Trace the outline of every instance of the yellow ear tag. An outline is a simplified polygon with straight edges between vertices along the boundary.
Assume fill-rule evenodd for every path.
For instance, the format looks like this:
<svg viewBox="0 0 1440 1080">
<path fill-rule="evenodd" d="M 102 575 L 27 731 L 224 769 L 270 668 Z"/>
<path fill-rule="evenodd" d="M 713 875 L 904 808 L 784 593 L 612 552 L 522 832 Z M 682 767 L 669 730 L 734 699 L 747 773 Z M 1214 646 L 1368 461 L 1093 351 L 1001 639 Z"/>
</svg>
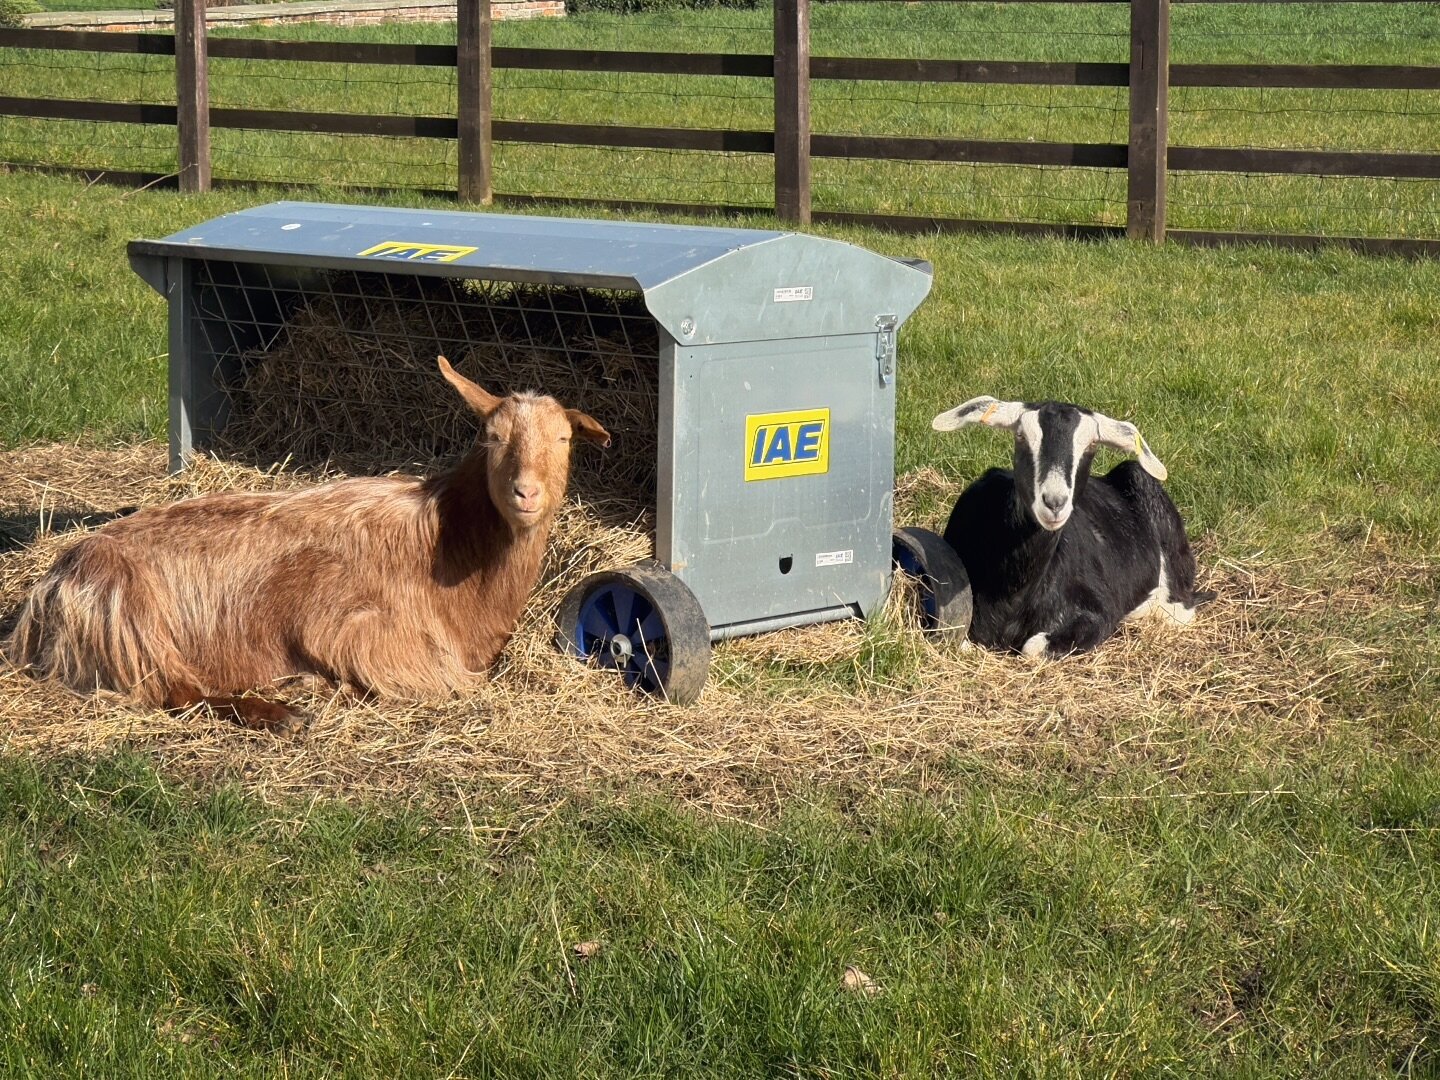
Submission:
<svg viewBox="0 0 1440 1080">
<path fill-rule="evenodd" d="M 998 408 L 999 402 L 993 402 L 981 416 L 979 422 L 983 424 L 988 424 L 990 418 Z"/>
<path fill-rule="evenodd" d="M 1137 429 L 1135 436 L 1135 453 L 1137 457 L 1143 457 L 1144 455 L 1142 438 Z"/>
</svg>

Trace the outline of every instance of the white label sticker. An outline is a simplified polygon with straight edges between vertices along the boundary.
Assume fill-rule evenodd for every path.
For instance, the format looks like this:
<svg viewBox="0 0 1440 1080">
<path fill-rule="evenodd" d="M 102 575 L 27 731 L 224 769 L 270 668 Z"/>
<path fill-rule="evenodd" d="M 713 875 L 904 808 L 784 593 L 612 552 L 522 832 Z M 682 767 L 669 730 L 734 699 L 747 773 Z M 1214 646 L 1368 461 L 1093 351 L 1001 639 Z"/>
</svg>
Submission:
<svg viewBox="0 0 1440 1080">
<path fill-rule="evenodd" d="M 854 552 L 852 548 L 846 550 L 816 553 L 815 566 L 820 567 L 852 564 L 854 560 Z"/>
<path fill-rule="evenodd" d="M 774 290 L 774 302 L 779 303 L 785 302 L 808 301 L 813 300 L 813 287 L 806 286 L 802 287 L 794 287 L 778 288 Z"/>
</svg>

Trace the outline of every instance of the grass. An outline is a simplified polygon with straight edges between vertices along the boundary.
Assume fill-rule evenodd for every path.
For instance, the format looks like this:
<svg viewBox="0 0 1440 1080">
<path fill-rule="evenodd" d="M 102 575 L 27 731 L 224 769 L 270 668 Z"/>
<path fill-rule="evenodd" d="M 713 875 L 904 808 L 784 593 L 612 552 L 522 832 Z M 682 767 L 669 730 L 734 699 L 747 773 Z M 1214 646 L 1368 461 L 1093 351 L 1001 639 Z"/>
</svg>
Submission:
<svg viewBox="0 0 1440 1080">
<path fill-rule="evenodd" d="M 1124 5 L 862 4 L 818 5 L 812 21 L 816 55 L 956 56 L 948 41 L 964 41 L 966 58 L 1120 62 L 1128 54 L 1128 27 Z M 835 82 L 820 80 L 813 87 L 814 130 L 822 132 L 1113 143 L 1127 138 L 1127 98 L 1125 89 Z M 980 218 L 1123 224 L 1126 198 L 1123 171 L 818 159 L 813 170 L 817 209 Z M 1428 151 L 1440 138 L 1437 91 L 1173 89 L 1170 139 L 1174 144 Z M 1178 5 L 1171 57 L 1177 62 L 1434 64 L 1440 53 L 1440 26 L 1425 5 Z M 1171 226 L 1330 234 L 1440 236 L 1440 207 L 1434 182 L 1181 173 L 1173 177 Z M 496 150 L 496 186 L 508 193 L 773 206 L 773 165 L 769 156 L 501 143 Z M 499 70 L 494 83 L 497 119 L 699 128 L 770 129 L 772 104 L 768 80 Z M 448 142 L 216 129 L 213 138 L 217 177 L 422 188 L 454 187 L 455 147 Z M 213 106 L 453 117 L 453 71 L 369 66 L 216 60 L 211 70 Z M 770 49 L 770 12 L 709 10 L 628 17 L 596 15 L 496 25 L 496 45 L 764 53 Z M 0 160 L 164 172 L 175 169 L 173 138 L 166 128 L 0 118 Z M 138 101 L 173 101 L 173 65 L 164 58 L 5 51 L 0 93 Z M 450 43 L 453 25 L 396 25 L 370 28 L 267 27 L 264 37 Z"/>
<path fill-rule="evenodd" d="M 1110 668 L 1068 662 L 1033 671 L 1005 658 L 981 658 L 941 694 L 918 696 L 932 655 L 884 622 L 858 629 L 847 651 L 827 658 L 780 634 L 724 651 L 711 674 L 724 687 L 692 711 L 634 707 L 615 726 L 628 753 L 616 763 L 587 757 L 589 727 L 611 702 L 586 684 L 572 690 L 551 732 L 514 733 L 503 711 L 470 718 L 467 752 L 515 755 L 506 784 L 419 767 L 405 748 L 453 731 L 418 722 L 380 735 L 341 770 L 280 784 L 281 759 L 321 753 L 174 725 L 175 752 L 157 753 L 144 732 L 104 738 L 101 718 L 54 699 L 55 719 L 92 732 L 79 757 L 43 749 L 42 717 L 0 716 L 0 1070 L 10 1075 L 829 1076 L 1433 1076 L 1440 1072 L 1440 951 L 1435 936 L 1440 794 L 1436 701 L 1440 699 L 1440 447 L 1437 264 L 1247 247 L 1212 250 L 825 230 L 878 250 L 932 260 L 937 286 L 902 333 L 897 455 L 915 520 L 935 520 L 960 484 L 1009 455 L 998 439 L 931 433 L 929 416 L 973 394 L 1067 397 L 1137 421 L 1172 473 L 1169 486 L 1213 570 L 1273 650 L 1274 676 L 1249 697 L 1222 655 L 1181 684 L 1182 644 L 1128 637 L 1109 646 Z M 165 305 L 124 264 L 128 238 L 160 236 L 269 196 L 240 190 L 189 198 L 13 172 L 0 177 L 8 265 L 0 283 L 0 448 L 53 440 L 126 441 L 164 433 Z M 890 767 L 843 783 L 804 743 L 834 718 L 804 712 L 815 692 L 864 715 L 836 753 Z M 888 704 L 913 695 L 917 720 L 958 725 L 977 702 L 989 727 L 955 731 L 944 754 L 903 759 Z M 754 744 L 715 767 L 695 734 L 744 725 Z M 696 810 L 686 787 L 710 769 L 731 786 L 723 808 Z M 344 795 L 345 783 L 387 768 L 389 796 Z M 883 989 L 874 997 L 842 989 L 845 966 L 858 966 Z M 184 749 L 230 768 L 176 768 Z M 1306 687 L 1308 672 L 1349 674 Z"/>
<path fill-rule="evenodd" d="M 1229 777 L 1240 789 L 1209 792 L 1154 768 L 1097 783 L 969 773 L 952 798 L 841 810 L 822 795 L 765 826 L 700 821 L 651 800 L 597 806 L 578 800 L 537 825 L 492 806 L 431 816 L 395 807 L 323 803 L 267 811 L 230 789 L 198 794 L 164 783 L 142 762 L 123 757 L 98 764 L 0 762 L 0 904 L 18 914 L 0 945 L 10 989 L 0 1004 L 7 1039 L 0 1055 L 11 1075 L 138 1075 L 141 1067 L 195 1075 L 631 1076 L 1032 1075 L 1425 1076 L 1437 1065 L 1435 1009 L 1440 986 L 1433 926 L 1440 776 L 1431 768 L 1370 761 Z M 846 965 L 856 965 L 882 988 L 874 997 L 841 989 Z M 581 941 L 600 944 L 588 960 L 573 951 Z"/>
</svg>

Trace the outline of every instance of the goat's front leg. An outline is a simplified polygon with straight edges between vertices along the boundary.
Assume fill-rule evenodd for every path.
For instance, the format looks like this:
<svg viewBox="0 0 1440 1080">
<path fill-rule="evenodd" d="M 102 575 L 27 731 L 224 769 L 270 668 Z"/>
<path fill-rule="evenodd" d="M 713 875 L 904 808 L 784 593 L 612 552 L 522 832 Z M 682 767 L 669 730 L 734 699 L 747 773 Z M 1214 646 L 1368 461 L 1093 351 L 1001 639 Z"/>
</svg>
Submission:
<svg viewBox="0 0 1440 1080">
<path fill-rule="evenodd" d="M 1076 653 L 1092 650 L 1109 638 L 1114 632 L 1114 626 L 1093 615 L 1083 614 L 1075 617 L 1063 627 L 1053 632 L 1036 634 L 1026 640 L 1020 652 L 1027 657 L 1057 659 Z"/>
<path fill-rule="evenodd" d="M 310 717 L 302 711 L 281 703 L 255 698 L 205 695 L 196 687 L 183 683 L 172 683 L 167 690 L 164 706 L 168 710 L 177 711 L 203 704 L 218 714 L 234 721 L 251 730 L 262 730 L 278 736 L 294 736 L 303 729 Z"/>
</svg>

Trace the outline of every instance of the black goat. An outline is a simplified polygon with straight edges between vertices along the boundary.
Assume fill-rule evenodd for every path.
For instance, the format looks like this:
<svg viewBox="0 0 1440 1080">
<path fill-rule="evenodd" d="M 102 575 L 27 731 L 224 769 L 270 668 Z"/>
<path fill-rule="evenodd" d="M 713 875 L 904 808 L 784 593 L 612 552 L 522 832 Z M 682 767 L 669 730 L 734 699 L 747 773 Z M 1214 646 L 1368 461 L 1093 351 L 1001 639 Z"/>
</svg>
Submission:
<svg viewBox="0 0 1440 1080">
<path fill-rule="evenodd" d="M 935 417 L 931 426 L 943 432 L 974 424 L 1009 430 L 1015 434 L 1014 470 L 990 469 L 960 494 L 943 535 L 964 562 L 973 591 L 974 611 L 969 633 L 973 642 L 991 648 L 1053 658 L 1094 648 L 1112 635 L 1122 621 L 1157 607 L 1179 623 L 1189 623 L 1197 606 L 1214 596 L 1195 592 L 1195 563 L 1180 515 L 1160 483 L 1167 474 L 1134 425 L 1073 405 L 1053 402 L 1019 403 L 981 396 Z M 1089 470 L 1097 447 L 1105 445 L 1137 455 L 1092 481 Z"/>
</svg>

